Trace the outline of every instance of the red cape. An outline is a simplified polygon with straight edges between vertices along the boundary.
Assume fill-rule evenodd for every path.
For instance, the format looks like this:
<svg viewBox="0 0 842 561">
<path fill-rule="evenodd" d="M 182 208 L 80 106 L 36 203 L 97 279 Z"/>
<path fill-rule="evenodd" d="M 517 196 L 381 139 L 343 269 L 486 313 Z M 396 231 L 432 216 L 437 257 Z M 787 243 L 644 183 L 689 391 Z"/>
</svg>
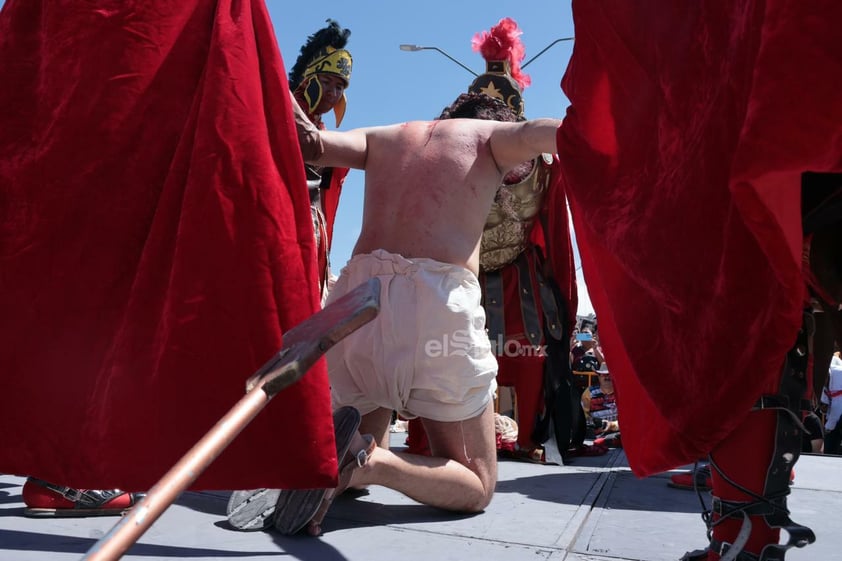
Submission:
<svg viewBox="0 0 842 561">
<path fill-rule="evenodd" d="M 842 55 L 837 22 L 842 21 L 842 4 L 835 0 L 804 2 L 797 0 L 613 3 L 573 0 L 576 46 L 562 86 L 572 104 L 559 134 L 559 145 L 588 287 L 599 321 L 600 336 L 618 393 L 624 445 L 634 472 L 643 477 L 703 457 L 741 422 L 761 393 L 775 391 L 782 361 L 800 326 L 804 290 L 801 272 L 800 175 L 803 171 L 840 171 L 842 150 Z"/>
<path fill-rule="evenodd" d="M 81 488 L 147 489 L 243 395 L 245 379 L 282 347 L 282 334 L 319 308 L 314 244 L 303 167 L 294 129 L 285 72 L 266 8 L 260 0 L 206 0 L 93 4 L 8 0 L 0 14 L 0 340 L 2 388 L 0 470 Z M 313 487 L 333 485 L 336 469 L 326 369 L 322 360 L 297 385 L 282 392 L 195 484 L 195 488 Z"/>
<path fill-rule="evenodd" d="M 573 328 L 577 320 L 578 297 L 573 250 L 562 169 L 558 158 L 556 155 L 553 160 L 551 183 L 538 220 L 530 235 L 531 241 L 538 246 L 547 257 L 548 275 L 554 279 L 564 300 L 566 326 L 569 333 Z"/>
<path fill-rule="evenodd" d="M 346 177 L 349 171 L 349 168 L 332 168 L 330 183 L 328 189 L 323 189 L 321 195 L 325 216 L 327 239 L 328 243 L 327 247 L 329 252 L 332 246 L 332 242 L 335 220 L 339 205 L 342 188 Z"/>
</svg>

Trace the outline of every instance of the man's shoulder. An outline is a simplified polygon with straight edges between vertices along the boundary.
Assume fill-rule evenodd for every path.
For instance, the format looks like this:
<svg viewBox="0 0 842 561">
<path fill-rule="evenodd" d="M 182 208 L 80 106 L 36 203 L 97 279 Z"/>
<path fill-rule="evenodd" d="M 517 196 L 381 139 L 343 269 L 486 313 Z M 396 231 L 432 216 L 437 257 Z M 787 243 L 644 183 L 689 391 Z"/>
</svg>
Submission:
<svg viewBox="0 0 842 561">
<path fill-rule="evenodd" d="M 411 134 L 415 134 L 420 130 L 425 130 L 430 128 L 432 122 L 426 121 L 408 121 L 404 122 L 368 127 L 363 129 L 368 136 L 383 137 L 391 137 Z"/>
</svg>

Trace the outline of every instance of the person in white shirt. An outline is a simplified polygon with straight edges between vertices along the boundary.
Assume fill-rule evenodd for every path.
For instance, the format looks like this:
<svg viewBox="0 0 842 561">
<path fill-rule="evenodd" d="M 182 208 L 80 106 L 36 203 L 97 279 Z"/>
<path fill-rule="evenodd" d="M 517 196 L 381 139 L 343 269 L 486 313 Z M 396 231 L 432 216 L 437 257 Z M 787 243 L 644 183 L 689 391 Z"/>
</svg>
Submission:
<svg viewBox="0 0 842 561">
<path fill-rule="evenodd" d="M 830 365 L 827 384 L 821 396 L 822 408 L 825 412 L 825 438 L 824 453 L 842 455 L 842 423 L 839 422 L 842 415 L 842 359 L 838 350 L 833 356 Z"/>
</svg>

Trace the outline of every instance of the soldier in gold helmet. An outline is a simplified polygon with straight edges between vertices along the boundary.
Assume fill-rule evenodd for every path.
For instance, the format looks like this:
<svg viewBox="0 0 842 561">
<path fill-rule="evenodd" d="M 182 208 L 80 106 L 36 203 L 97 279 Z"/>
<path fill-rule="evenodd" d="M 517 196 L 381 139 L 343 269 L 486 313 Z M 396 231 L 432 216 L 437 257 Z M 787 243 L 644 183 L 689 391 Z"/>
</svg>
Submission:
<svg viewBox="0 0 842 561">
<path fill-rule="evenodd" d="M 321 129 L 326 129 L 322 116 L 333 110 L 335 117 L 335 125 L 339 126 L 345 113 L 346 103 L 345 91 L 350 82 L 353 60 L 349 51 L 345 49 L 351 30 L 344 29 L 335 21 L 327 20 L 328 25 L 309 37 L 288 76 L 290 88 L 299 104 L 311 122 Z M 311 164 L 305 164 L 317 249 L 321 293 L 323 302 L 326 297 L 330 273 L 329 264 L 329 251 L 332 238 L 333 226 L 343 182 L 348 172 L 348 168 L 326 168 Z"/>
</svg>

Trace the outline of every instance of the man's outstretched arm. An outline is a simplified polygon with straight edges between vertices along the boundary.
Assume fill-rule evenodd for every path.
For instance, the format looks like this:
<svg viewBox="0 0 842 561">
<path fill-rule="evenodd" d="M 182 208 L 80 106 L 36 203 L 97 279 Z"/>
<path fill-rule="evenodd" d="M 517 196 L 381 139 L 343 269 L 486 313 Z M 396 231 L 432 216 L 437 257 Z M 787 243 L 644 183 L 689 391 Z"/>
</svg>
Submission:
<svg viewBox="0 0 842 561">
<path fill-rule="evenodd" d="M 534 158 L 543 153 L 555 154 L 557 150 L 556 133 L 562 121 L 557 119 L 543 118 L 517 123 L 496 123 L 490 141 L 492 153 L 500 169 L 504 173 L 523 162 Z"/>
<path fill-rule="evenodd" d="M 308 118 L 294 97 L 290 93 L 298 137 L 304 161 L 310 163 L 317 163 L 325 166 L 348 167 L 364 170 L 367 150 L 367 142 L 365 130 L 361 129 L 345 132 L 319 130 Z"/>
</svg>

